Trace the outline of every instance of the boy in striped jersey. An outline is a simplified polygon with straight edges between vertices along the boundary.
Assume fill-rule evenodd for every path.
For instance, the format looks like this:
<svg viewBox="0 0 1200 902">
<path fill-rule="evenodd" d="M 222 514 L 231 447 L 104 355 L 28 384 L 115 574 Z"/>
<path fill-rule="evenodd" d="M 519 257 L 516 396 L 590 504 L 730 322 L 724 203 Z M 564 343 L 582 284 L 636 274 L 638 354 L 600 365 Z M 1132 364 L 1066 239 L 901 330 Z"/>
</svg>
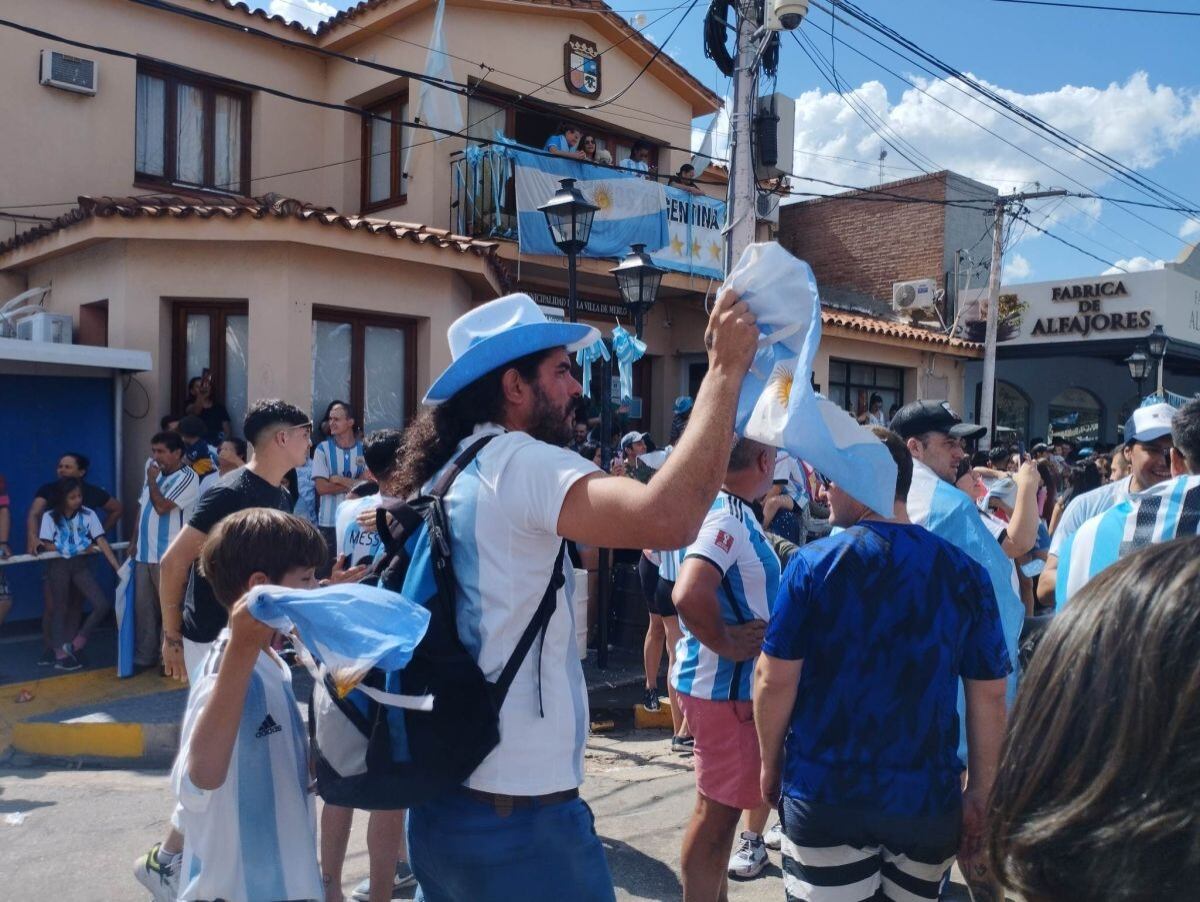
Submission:
<svg viewBox="0 0 1200 902">
<path fill-rule="evenodd" d="M 185 463 L 183 439 L 175 432 L 160 432 L 151 438 L 151 461 L 147 466 L 145 483 L 141 494 L 136 518 L 137 528 L 130 543 L 129 556 L 133 560 L 135 587 L 135 633 L 134 667 L 147 668 L 158 664 L 161 646 L 161 613 L 159 593 L 159 561 L 188 518 L 199 496 L 199 478 L 194 469 Z"/>
<path fill-rule="evenodd" d="M 762 801 L 757 779 L 760 761 L 751 700 L 751 678 L 780 578 L 780 564 L 750 505 L 770 489 L 775 469 L 776 449 L 742 437 L 733 446 L 723 484 L 695 540 L 684 553 L 673 595 L 683 635 L 678 644 L 671 682 L 694 739 L 697 802 L 682 845 L 682 871 L 685 901 L 725 898 L 727 876 L 756 877 L 768 861 L 762 834 L 771 808 Z M 748 812 L 739 850 L 731 857 L 735 831 L 742 811 Z"/>
<path fill-rule="evenodd" d="M 315 568 L 325 559 L 325 545 L 319 533 L 304 520 L 273 509 L 254 508 L 229 515 L 212 530 L 201 552 L 200 567 L 218 601 L 229 613 L 229 626 L 214 643 L 189 694 L 180 752 L 172 771 L 172 786 L 181 807 L 180 821 L 185 837 L 178 900 L 323 900 L 324 890 L 317 862 L 315 802 L 310 792 L 306 734 L 291 686 L 290 670 L 269 647 L 275 630 L 252 618 L 241 599 L 254 586 L 270 584 L 293 588 L 316 588 Z"/>
<path fill-rule="evenodd" d="M 329 406 L 324 424 L 329 436 L 317 446 L 313 453 L 312 476 L 319 503 L 317 524 L 329 550 L 328 562 L 318 575 L 327 576 L 338 555 L 336 535 L 337 507 L 346 498 L 349 491 L 363 476 L 365 469 L 363 444 L 356 436 L 356 420 L 351 406 L 345 401 L 334 401 Z"/>
</svg>

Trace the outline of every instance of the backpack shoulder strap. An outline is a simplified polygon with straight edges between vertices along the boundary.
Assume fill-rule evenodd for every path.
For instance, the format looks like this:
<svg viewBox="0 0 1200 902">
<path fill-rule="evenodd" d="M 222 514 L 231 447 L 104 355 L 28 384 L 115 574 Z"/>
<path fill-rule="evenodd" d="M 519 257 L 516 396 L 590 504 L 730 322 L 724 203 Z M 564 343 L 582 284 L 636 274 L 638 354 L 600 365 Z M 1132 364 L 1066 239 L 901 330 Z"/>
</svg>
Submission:
<svg viewBox="0 0 1200 902">
<path fill-rule="evenodd" d="M 496 437 L 496 434 L 487 434 L 479 438 L 462 451 L 443 471 L 431 489 L 429 494 L 435 498 L 443 498 L 456 478 L 491 440 Z"/>
<path fill-rule="evenodd" d="M 536 612 L 524 631 L 494 686 L 495 698 L 497 709 L 502 705 L 516 675 L 529 652 L 536 637 L 544 633 L 556 607 L 558 590 L 564 585 L 565 581 L 562 570 L 566 549 L 565 539 L 560 545 L 550 579 Z M 539 670 L 539 705 L 541 691 Z"/>
</svg>

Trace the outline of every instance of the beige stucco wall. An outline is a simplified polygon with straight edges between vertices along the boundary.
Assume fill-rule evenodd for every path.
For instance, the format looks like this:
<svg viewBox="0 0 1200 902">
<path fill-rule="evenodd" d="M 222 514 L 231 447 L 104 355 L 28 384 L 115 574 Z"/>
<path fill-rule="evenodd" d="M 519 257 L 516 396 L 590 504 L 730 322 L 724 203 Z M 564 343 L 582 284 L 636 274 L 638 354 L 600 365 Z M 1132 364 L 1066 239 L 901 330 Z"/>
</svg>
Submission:
<svg viewBox="0 0 1200 902">
<path fill-rule="evenodd" d="M 891 345 L 884 342 L 850 338 L 825 334 L 814 362 L 814 379 L 824 389 L 829 383 L 829 362 L 831 358 L 884 366 L 898 367 L 904 370 L 904 403 L 920 399 L 945 400 L 962 416 L 963 410 L 964 360 L 935 353 Z"/>
</svg>

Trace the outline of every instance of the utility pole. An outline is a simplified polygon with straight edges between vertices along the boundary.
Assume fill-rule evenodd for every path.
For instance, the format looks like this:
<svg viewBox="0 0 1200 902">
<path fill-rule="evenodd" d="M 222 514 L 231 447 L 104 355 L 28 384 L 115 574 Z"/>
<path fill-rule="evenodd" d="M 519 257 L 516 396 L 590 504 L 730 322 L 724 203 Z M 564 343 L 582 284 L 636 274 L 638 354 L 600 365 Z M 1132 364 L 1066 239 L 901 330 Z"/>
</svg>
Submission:
<svg viewBox="0 0 1200 902">
<path fill-rule="evenodd" d="M 751 150 L 751 134 L 755 105 L 755 71 L 760 63 L 754 39 L 758 31 L 761 0 L 738 0 L 737 51 L 734 78 L 733 103 L 730 118 L 732 137 L 730 152 L 730 172 L 727 202 L 727 229 L 725 255 L 725 273 L 729 272 L 736 263 L 744 250 L 755 238 L 757 220 L 755 202 L 755 163 Z"/>
<path fill-rule="evenodd" d="M 1065 196 L 1067 191 L 1059 190 L 1018 193 L 998 197 L 995 202 L 993 248 L 990 262 L 984 360 L 979 417 L 980 425 L 987 426 L 987 431 L 978 444 L 982 450 L 989 450 L 992 444 L 993 430 L 999 295 L 1003 248 L 1003 225 L 1007 205 L 1034 199 Z"/>
</svg>

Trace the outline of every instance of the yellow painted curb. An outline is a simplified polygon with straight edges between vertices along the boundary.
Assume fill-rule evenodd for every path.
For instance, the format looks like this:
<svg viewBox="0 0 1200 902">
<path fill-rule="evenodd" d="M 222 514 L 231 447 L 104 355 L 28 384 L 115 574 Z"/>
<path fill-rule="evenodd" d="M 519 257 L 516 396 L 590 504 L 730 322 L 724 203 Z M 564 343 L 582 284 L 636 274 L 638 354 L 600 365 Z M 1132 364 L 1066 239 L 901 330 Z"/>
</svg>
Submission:
<svg viewBox="0 0 1200 902">
<path fill-rule="evenodd" d="M 145 743 L 142 725 L 134 723 L 67 723 L 21 722 L 14 725 L 12 733 L 12 746 L 18 750 L 30 754 L 59 757 L 89 756 L 112 758 L 139 758 L 144 754 Z"/>
<path fill-rule="evenodd" d="M 115 667 L 60 675 L 43 679 L 0 685 L 0 753 L 5 752 L 12 744 L 14 729 L 25 721 L 60 710 L 151 694 L 181 687 L 185 684 L 163 677 L 154 671 L 147 671 L 127 679 L 117 679 Z M 25 690 L 33 694 L 32 700 L 21 704 L 15 700 Z M 96 724 L 81 724 L 78 726 L 108 726 Z M 45 726 L 59 726 L 54 724 L 41 724 Z"/>
<path fill-rule="evenodd" d="M 640 703 L 634 706 L 634 713 L 635 727 L 639 729 L 655 728 L 668 729 L 673 729 L 673 723 L 671 706 L 669 698 L 663 696 L 660 700 L 660 709 L 656 712 L 649 711 Z"/>
</svg>

